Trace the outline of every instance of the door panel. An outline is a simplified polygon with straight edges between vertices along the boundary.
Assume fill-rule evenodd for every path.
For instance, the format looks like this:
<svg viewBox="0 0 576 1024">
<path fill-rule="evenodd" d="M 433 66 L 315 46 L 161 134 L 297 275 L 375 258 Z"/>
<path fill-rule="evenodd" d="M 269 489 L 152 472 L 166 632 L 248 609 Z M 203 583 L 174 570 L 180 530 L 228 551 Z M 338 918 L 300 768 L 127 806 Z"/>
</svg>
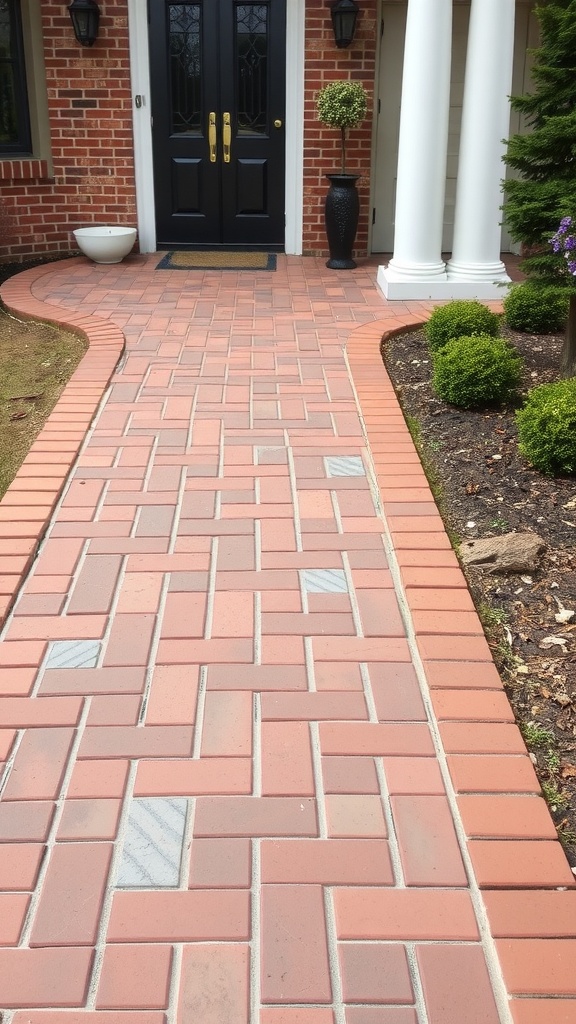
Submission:
<svg viewBox="0 0 576 1024">
<path fill-rule="evenodd" d="M 237 192 L 236 215 L 263 215 L 267 207 L 267 169 L 265 160 L 239 160 L 237 166 Z"/>
<path fill-rule="evenodd" d="M 204 0 L 200 2 L 173 2 L 169 0 L 150 0 L 150 24 L 154 167 L 158 245 L 283 245 L 284 233 L 285 0 L 266 0 L 256 3 L 241 3 L 234 0 Z"/>
<path fill-rule="evenodd" d="M 198 215 L 201 211 L 201 191 L 200 187 L 201 175 L 201 162 L 197 160 L 190 160 L 174 158 L 172 164 L 173 211 L 179 214 L 187 215 L 194 214 Z"/>
</svg>

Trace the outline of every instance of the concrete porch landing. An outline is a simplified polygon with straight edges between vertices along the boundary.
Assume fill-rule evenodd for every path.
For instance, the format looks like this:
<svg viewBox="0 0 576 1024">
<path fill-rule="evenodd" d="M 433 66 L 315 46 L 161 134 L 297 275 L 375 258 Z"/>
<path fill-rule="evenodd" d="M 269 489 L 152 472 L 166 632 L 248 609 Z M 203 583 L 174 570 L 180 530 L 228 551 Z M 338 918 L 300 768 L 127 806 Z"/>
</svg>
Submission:
<svg viewBox="0 0 576 1024">
<path fill-rule="evenodd" d="M 4 1024 L 576 1024 L 576 880 L 569 869 L 379 353 L 383 334 L 425 320 L 430 303 L 386 303 L 375 288 L 376 260 L 351 273 L 330 273 L 321 260 L 279 256 L 277 272 L 156 271 L 159 254 L 101 268 L 81 258 L 27 272 L 2 286 L 8 307 L 76 326 L 87 333 L 91 346 L 0 507 L 0 600 L 6 621 L 0 644 L 0 1002 Z M 114 372 L 126 335 L 126 356 Z"/>
</svg>

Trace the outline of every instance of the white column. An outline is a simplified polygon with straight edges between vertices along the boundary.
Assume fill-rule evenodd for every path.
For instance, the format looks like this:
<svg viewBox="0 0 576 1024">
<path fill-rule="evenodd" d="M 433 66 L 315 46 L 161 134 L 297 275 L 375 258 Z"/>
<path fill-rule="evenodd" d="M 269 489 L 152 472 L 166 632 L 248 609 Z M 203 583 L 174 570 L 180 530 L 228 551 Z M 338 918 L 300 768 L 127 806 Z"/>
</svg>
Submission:
<svg viewBox="0 0 576 1024">
<path fill-rule="evenodd" d="M 396 202 L 394 254 L 387 268 L 380 268 L 378 282 L 387 297 L 402 297 L 406 292 L 405 286 L 411 282 L 446 281 L 445 265 L 441 257 L 441 248 L 445 195 L 450 92 L 452 34 L 452 0 L 408 0 L 402 91 Z M 403 284 L 405 288 L 394 288 L 395 282 Z"/>
<path fill-rule="evenodd" d="M 509 135 L 514 44 L 515 0 L 472 0 L 465 80 L 452 257 L 447 268 L 450 280 L 476 282 L 510 281 L 500 256 L 502 213 L 500 209 L 503 200 L 501 183 L 505 170 L 502 160 L 505 149 L 503 142 Z"/>
</svg>

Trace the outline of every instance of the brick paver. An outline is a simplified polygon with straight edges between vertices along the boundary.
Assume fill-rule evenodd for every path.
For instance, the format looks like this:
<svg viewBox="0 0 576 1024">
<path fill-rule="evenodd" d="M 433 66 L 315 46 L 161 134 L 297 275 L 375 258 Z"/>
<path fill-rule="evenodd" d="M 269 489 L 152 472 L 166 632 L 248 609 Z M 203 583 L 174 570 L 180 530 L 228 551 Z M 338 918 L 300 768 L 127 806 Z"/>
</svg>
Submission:
<svg viewBox="0 0 576 1024">
<path fill-rule="evenodd" d="M 379 343 L 386 334 L 424 321 L 427 303 L 385 303 L 375 288 L 375 266 L 336 275 L 318 260 L 279 256 L 277 273 L 157 271 L 155 256 L 132 256 L 119 266 L 99 267 L 82 258 L 27 272 L 3 286 L 2 299 L 15 310 L 53 319 L 86 333 L 89 349 L 0 507 L 0 614 L 6 619 L 0 646 L 0 1000 L 4 1024 L 472 1024 L 576 1024 L 574 876 L 564 857 L 465 585 L 380 358 Z"/>
</svg>

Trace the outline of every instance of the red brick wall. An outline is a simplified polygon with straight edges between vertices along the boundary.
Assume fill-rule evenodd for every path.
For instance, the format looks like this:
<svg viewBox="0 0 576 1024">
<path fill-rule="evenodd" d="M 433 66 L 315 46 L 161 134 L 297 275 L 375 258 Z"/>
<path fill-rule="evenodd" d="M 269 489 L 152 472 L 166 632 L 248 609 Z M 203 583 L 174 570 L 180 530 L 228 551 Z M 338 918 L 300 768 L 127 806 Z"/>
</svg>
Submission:
<svg viewBox="0 0 576 1024">
<path fill-rule="evenodd" d="M 350 132 L 347 144 L 346 172 L 363 175 L 358 183 L 360 198 L 360 219 L 355 248 L 356 256 L 367 254 L 369 217 L 370 174 L 374 87 L 377 34 L 376 0 L 362 0 L 354 43 L 348 48 L 339 49 L 335 46 L 329 7 L 325 0 L 306 0 L 305 126 L 304 137 L 304 218 L 303 251 L 308 254 L 323 254 L 327 252 L 324 224 L 324 201 L 328 186 L 325 174 L 341 170 L 341 148 L 339 131 L 320 124 L 316 115 L 315 97 L 322 86 L 336 79 L 352 79 L 362 82 L 370 95 L 367 118 L 359 128 Z"/>
<path fill-rule="evenodd" d="M 91 49 L 76 43 L 65 3 L 42 0 L 42 32 L 44 45 L 54 177 L 48 178 L 48 164 L 38 161 L 0 160 L 0 260 L 23 259 L 37 254 L 66 252 L 76 248 L 71 232 L 76 227 L 102 223 L 136 225 L 136 218 L 127 11 L 123 0 L 100 0 L 101 13 L 99 38 Z"/>
</svg>

